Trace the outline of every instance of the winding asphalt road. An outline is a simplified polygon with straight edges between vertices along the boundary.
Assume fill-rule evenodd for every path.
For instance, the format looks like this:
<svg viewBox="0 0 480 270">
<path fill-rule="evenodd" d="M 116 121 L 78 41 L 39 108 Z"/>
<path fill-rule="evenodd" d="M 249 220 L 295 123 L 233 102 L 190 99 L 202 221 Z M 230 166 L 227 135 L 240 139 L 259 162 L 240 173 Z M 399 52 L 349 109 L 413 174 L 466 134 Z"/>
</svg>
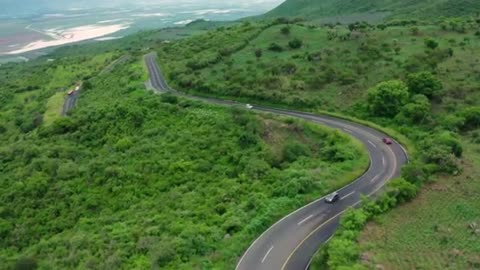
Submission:
<svg viewBox="0 0 480 270">
<path fill-rule="evenodd" d="M 254 105 L 253 110 L 299 118 L 315 123 L 337 129 L 354 137 L 363 143 L 368 151 L 370 158 L 370 166 L 363 176 L 338 191 L 341 199 L 334 204 L 328 204 L 321 198 L 299 209 L 278 221 L 253 242 L 238 262 L 236 270 L 292 270 L 307 269 L 311 258 L 318 249 L 320 245 L 326 242 L 334 234 L 339 222 L 339 218 L 348 208 L 357 206 L 361 201 L 361 195 L 371 196 L 381 189 L 387 181 L 400 175 L 401 166 L 408 162 L 407 153 L 397 141 L 390 145 L 385 145 L 382 140 L 386 135 L 374 129 L 355 123 L 333 117 L 289 110 L 277 109 Z M 149 54 L 144 57 L 149 72 L 152 87 L 159 92 L 172 92 L 182 95 L 169 87 L 164 78 L 157 63 L 155 54 Z M 190 97 L 212 103 L 224 105 L 239 105 L 239 103 L 208 98 Z"/>
<path fill-rule="evenodd" d="M 66 116 L 70 110 L 71 111 L 74 108 L 76 104 L 78 99 L 79 91 L 74 91 L 71 95 L 67 95 L 65 99 L 61 115 L 64 116 Z"/>
</svg>

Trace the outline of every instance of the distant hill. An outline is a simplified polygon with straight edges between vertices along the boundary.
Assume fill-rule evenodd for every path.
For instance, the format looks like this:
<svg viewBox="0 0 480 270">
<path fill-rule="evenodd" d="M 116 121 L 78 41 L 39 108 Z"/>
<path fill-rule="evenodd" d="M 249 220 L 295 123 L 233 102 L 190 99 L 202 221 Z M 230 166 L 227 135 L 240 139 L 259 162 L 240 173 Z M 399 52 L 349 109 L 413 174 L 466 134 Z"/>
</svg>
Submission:
<svg viewBox="0 0 480 270">
<path fill-rule="evenodd" d="M 359 14 L 368 14 L 383 13 L 389 18 L 410 18 L 414 17 L 421 18 L 427 18 L 450 17 L 479 14 L 480 10 L 480 0 L 287 0 L 282 4 L 263 16 L 269 17 L 301 17 L 309 19 L 316 19 L 340 16 L 345 16 Z"/>
</svg>

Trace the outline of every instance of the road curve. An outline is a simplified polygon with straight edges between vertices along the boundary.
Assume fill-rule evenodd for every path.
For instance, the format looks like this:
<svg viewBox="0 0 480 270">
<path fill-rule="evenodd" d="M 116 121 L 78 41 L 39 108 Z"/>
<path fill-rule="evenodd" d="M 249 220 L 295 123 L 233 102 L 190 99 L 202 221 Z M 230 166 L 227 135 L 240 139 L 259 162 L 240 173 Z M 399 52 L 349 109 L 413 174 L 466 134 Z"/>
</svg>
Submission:
<svg viewBox="0 0 480 270">
<path fill-rule="evenodd" d="M 370 165 L 365 174 L 350 184 L 338 190 L 341 198 L 337 203 L 331 205 L 324 202 L 323 197 L 299 209 L 283 218 L 274 224 L 252 243 L 238 262 L 236 270 L 293 270 L 306 269 L 312 257 L 321 244 L 325 243 L 334 234 L 339 222 L 339 218 L 348 208 L 357 206 L 361 201 L 361 195 L 371 196 L 382 188 L 387 181 L 400 175 L 401 166 L 408 162 L 407 154 L 401 145 L 395 142 L 391 145 L 385 145 L 382 140 L 386 135 L 377 130 L 355 123 L 333 117 L 289 110 L 277 109 L 254 105 L 253 110 L 298 118 L 339 130 L 354 137 L 363 143 L 368 151 L 370 158 Z M 169 87 L 162 75 L 154 54 L 147 54 L 144 59 L 149 72 L 152 86 L 156 91 L 163 92 L 171 91 L 177 93 Z M 239 103 L 209 98 L 189 97 L 212 103 L 224 105 L 239 105 Z"/>
<path fill-rule="evenodd" d="M 75 91 L 71 94 L 66 96 L 65 99 L 63 106 L 61 115 L 64 116 L 66 116 L 75 106 L 77 102 L 79 93 L 78 91 Z"/>
</svg>

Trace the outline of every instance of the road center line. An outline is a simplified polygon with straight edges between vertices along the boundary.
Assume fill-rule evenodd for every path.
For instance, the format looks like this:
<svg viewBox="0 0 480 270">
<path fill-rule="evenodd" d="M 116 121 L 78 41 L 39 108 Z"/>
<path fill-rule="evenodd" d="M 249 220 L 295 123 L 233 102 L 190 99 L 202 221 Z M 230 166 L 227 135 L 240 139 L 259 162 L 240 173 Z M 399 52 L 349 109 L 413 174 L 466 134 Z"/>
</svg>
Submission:
<svg viewBox="0 0 480 270">
<path fill-rule="evenodd" d="M 374 148 L 378 148 L 377 147 L 372 141 L 368 140 L 369 145 L 370 143 Z"/>
<path fill-rule="evenodd" d="M 275 247 L 272 245 L 263 258 L 261 262 L 262 263 L 264 263 L 266 259 L 273 249 Z"/>
<path fill-rule="evenodd" d="M 382 163 L 384 167 L 386 165 L 386 161 L 385 156 L 382 156 Z"/>
<path fill-rule="evenodd" d="M 343 130 L 349 133 L 352 133 L 352 131 L 346 128 L 343 128 Z"/>
<path fill-rule="evenodd" d="M 309 216 L 304 219 L 298 223 L 296 224 L 299 226 L 303 224 L 305 222 L 312 218 L 314 215 L 313 214 Z"/>
<path fill-rule="evenodd" d="M 371 181 L 372 183 L 376 181 L 380 176 L 380 174 L 376 175 L 374 178 L 373 177 Z"/>
<path fill-rule="evenodd" d="M 348 194 L 342 197 L 341 200 L 343 200 L 352 195 L 356 192 L 354 191 L 353 191 Z"/>
</svg>

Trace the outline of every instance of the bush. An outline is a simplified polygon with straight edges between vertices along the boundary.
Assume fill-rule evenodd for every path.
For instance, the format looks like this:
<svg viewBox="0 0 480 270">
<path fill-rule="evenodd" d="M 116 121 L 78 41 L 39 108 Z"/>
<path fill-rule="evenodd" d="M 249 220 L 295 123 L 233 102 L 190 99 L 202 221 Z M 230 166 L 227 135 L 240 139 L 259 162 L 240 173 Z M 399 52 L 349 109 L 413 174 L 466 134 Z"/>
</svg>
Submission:
<svg viewBox="0 0 480 270">
<path fill-rule="evenodd" d="M 407 202 L 411 200 L 416 196 L 418 189 L 418 187 L 402 178 L 398 178 L 393 180 L 389 182 L 388 187 L 388 194 L 391 196 L 396 198 L 399 203 L 402 203 Z"/>
<path fill-rule="evenodd" d="M 418 161 L 415 161 L 410 163 L 403 166 L 402 169 L 402 175 L 404 179 L 413 184 L 420 185 L 425 182 L 428 181 L 430 174 L 426 166 Z"/>
<path fill-rule="evenodd" d="M 276 43 L 271 43 L 268 48 L 268 50 L 276 52 L 281 52 L 283 51 L 283 47 Z"/>
<path fill-rule="evenodd" d="M 480 106 L 475 106 L 477 107 L 472 107 L 462 110 L 459 114 L 464 120 L 460 128 L 465 131 L 472 130 L 476 129 L 480 127 Z"/>
<path fill-rule="evenodd" d="M 429 39 L 426 39 L 424 43 L 425 43 L 426 47 L 433 50 L 437 48 L 439 45 L 439 43 L 433 39 L 431 38 L 427 38 Z"/>
<path fill-rule="evenodd" d="M 291 31 L 290 32 L 290 27 L 288 26 L 283 27 L 281 29 L 281 33 L 284 35 L 289 35 Z"/>
<path fill-rule="evenodd" d="M 36 260 L 32 258 L 20 258 L 16 263 L 14 267 L 15 270 L 34 270 L 38 268 L 38 264 Z"/>
<path fill-rule="evenodd" d="M 56 120 L 54 122 L 51 126 L 51 127 L 46 129 L 48 135 L 49 134 L 59 134 L 57 135 L 64 134 L 74 132 L 78 127 L 78 123 L 76 122 L 71 118 L 67 117 L 63 117 Z"/>
<path fill-rule="evenodd" d="M 328 245 L 328 261 L 327 263 L 330 270 L 339 269 L 342 267 L 350 266 L 354 264 L 359 255 L 359 250 L 357 246 L 354 241 L 348 239 L 340 238 L 334 238 Z"/>
<path fill-rule="evenodd" d="M 257 59 L 261 58 L 263 54 L 263 53 L 262 49 L 256 49 L 255 51 L 255 55 Z"/>
<path fill-rule="evenodd" d="M 295 39 L 289 42 L 289 47 L 292 49 L 298 49 L 302 47 L 303 45 L 303 41 L 299 39 Z"/>
<path fill-rule="evenodd" d="M 357 210 L 349 209 L 343 216 L 340 223 L 342 228 L 343 229 L 353 231 L 358 231 L 362 229 L 366 222 L 368 218 L 367 214 L 362 210 Z"/>
<path fill-rule="evenodd" d="M 439 94 L 443 87 L 441 81 L 436 78 L 432 73 L 428 72 L 421 72 L 419 73 L 409 74 L 406 80 L 409 91 L 413 94 L 421 94 L 431 98 Z"/>
<path fill-rule="evenodd" d="M 287 142 L 284 146 L 283 151 L 284 160 L 289 162 L 293 162 L 297 160 L 298 158 L 302 156 L 306 156 L 310 154 L 310 149 L 305 145 L 295 141 L 291 142 Z"/>
<path fill-rule="evenodd" d="M 412 102 L 405 105 L 402 109 L 400 114 L 396 116 L 397 121 L 406 123 L 415 124 L 423 124 L 430 114 L 431 105 L 427 97 L 423 95 L 416 95 L 412 98 Z"/>
<path fill-rule="evenodd" d="M 407 86 L 401 81 L 395 80 L 380 83 L 375 87 L 368 90 L 368 105 L 370 110 L 373 115 L 379 116 L 392 117 L 399 113 L 400 109 L 407 103 L 409 95 Z"/>
<path fill-rule="evenodd" d="M 439 144 L 445 145 L 451 148 L 451 153 L 452 153 L 458 158 L 462 157 L 463 152 L 463 148 L 461 143 L 456 136 L 456 135 L 451 132 L 443 132 L 436 136 L 436 144 L 441 143 Z"/>
<path fill-rule="evenodd" d="M 458 172 L 460 168 L 459 164 L 457 159 L 453 153 L 451 147 L 444 145 L 435 144 L 424 150 L 423 154 L 423 158 L 425 162 L 431 164 L 435 164 L 435 172 L 443 172 L 453 174 Z"/>
<path fill-rule="evenodd" d="M 161 97 L 161 101 L 165 103 L 174 104 L 178 104 L 178 97 L 174 95 L 166 93 L 167 94 L 162 94 Z"/>
</svg>

